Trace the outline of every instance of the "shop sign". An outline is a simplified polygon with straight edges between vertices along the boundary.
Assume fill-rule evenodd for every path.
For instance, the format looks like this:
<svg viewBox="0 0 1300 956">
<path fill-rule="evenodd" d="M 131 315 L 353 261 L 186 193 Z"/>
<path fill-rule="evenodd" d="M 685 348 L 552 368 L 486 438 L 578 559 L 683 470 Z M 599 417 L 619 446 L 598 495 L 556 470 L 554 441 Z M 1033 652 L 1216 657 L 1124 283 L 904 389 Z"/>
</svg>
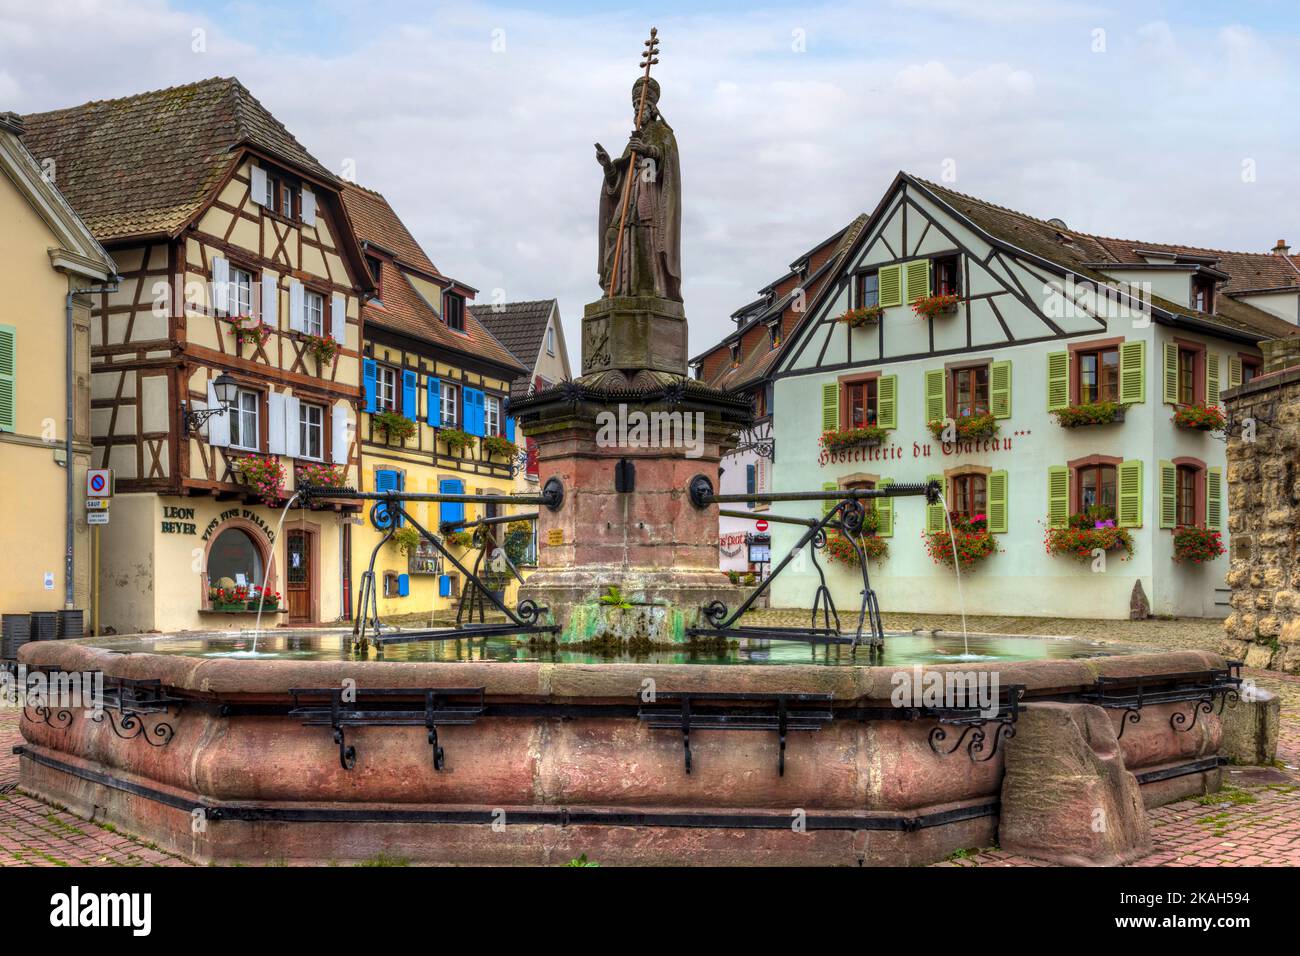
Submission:
<svg viewBox="0 0 1300 956">
<path fill-rule="evenodd" d="M 832 452 L 823 449 L 817 458 L 819 466 L 824 467 L 829 464 L 840 464 L 905 460 L 908 456 L 906 444 L 888 444 L 880 446 L 861 447 Z M 984 453 L 1009 452 L 1013 450 L 1013 436 L 997 436 L 992 438 L 953 442 L 938 442 L 939 454 L 943 457 Z M 910 453 L 911 459 L 932 458 L 935 442 L 912 442 Z M 1016 435 L 1027 434 L 1018 431 Z"/>
<path fill-rule="evenodd" d="M 269 542 L 274 543 L 275 539 L 275 532 L 265 520 L 255 512 L 246 508 L 232 508 L 223 512 L 216 518 L 211 520 L 200 538 L 207 542 L 221 524 L 233 518 L 241 518 L 257 526 L 266 536 Z"/>
<path fill-rule="evenodd" d="M 165 534 L 181 534 L 192 535 L 196 534 L 195 513 L 195 508 L 189 507 L 164 506 L 161 524 L 161 532 Z"/>
</svg>

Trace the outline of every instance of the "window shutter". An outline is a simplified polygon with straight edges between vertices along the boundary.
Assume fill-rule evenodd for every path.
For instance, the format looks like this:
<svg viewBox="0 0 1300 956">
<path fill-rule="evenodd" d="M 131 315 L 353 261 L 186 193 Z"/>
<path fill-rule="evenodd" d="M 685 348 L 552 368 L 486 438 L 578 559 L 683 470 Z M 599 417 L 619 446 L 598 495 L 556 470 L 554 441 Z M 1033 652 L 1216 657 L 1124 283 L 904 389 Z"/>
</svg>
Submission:
<svg viewBox="0 0 1300 956">
<path fill-rule="evenodd" d="M 1068 408 L 1070 404 L 1070 357 L 1067 351 L 1048 352 L 1047 359 L 1047 411 L 1052 411 Z M 1121 369 L 1121 380 L 1123 374 Z"/>
<path fill-rule="evenodd" d="M 440 502 L 439 507 L 439 523 L 457 522 L 464 520 L 464 502 Z M 439 483 L 439 492 L 443 494 L 463 494 L 463 482 L 458 479 L 441 479 Z"/>
<path fill-rule="evenodd" d="M 931 276 L 931 264 L 929 259 L 914 260 L 905 264 L 906 290 L 906 297 L 909 304 L 919 299 L 930 296 Z"/>
<path fill-rule="evenodd" d="M 987 522 L 988 530 L 992 533 L 1005 533 L 1008 529 L 1008 474 L 1006 470 L 998 470 L 990 473 L 987 480 Z"/>
<path fill-rule="evenodd" d="M 1170 404 L 1178 404 L 1179 395 L 1178 386 L 1178 349 L 1175 343 L 1164 343 L 1163 348 L 1164 367 L 1163 386 L 1163 402 Z"/>
<path fill-rule="evenodd" d="M 429 425 L 435 427 L 441 427 L 441 383 L 438 377 L 429 376 L 426 383 L 426 394 L 427 410 L 426 419 Z"/>
<path fill-rule="evenodd" d="M 1206 391 L 1205 400 L 1207 404 L 1213 405 L 1219 403 L 1220 383 L 1220 366 L 1218 353 L 1208 352 L 1205 355 L 1205 371 Z"/>
<path fill-rule="evenodd" d="M 214 255 L 211 261 L 213 307 L 216 314 L 225 316 L 229 311 L 229 261 L 223 257 Z"/>
<path fill-rule="evenodd" d="M 1048 528 L 1064 528 L 1068 526 L 1070 513 L 1070 472 L 1067 466 L 1048 466 Z"/>
<path fill-rule="evenodd" d="M 233 408 L 222 414 L 210 416 L 206 423 L 209 445 L 216 447 L 228 447 L 230 442 L 230 416 L 235 413 Z M 207 384 L 207 408 L 218 408 L 220 403 L 217 398 L 213 381 L 209 380 Z"/>
<path fill-rule="evenodd" d="M 305 294 L 303 285 L 299 280 L 290 278 L 289 282 L 290 300 L 290 329 L 299 332 L 306 332 Z"/>
<path fill-rule="evenodd" d="M 1117 470 L 1117 523 L 1119 527 L 1141 527 L 1143 520 L 1143 480 L 1144 462 L 1140 459 L 1121 462 Z"/>
<path fill-rule="evenodd" d="M 822 390 L 822 431 L 829 431 L 837 430 L 840 424 L 839 401 L 839 382 L 823 383 Z"/>
<path fill-rule="evenodd" d="M 513 417 L 507 415 L 505 418 L 505 433 L 504 437 L 509 441 L 513 442 L 515 433 L 515 421 Z"/>
<path fill-rule="evenodd" d="M 346 343 L 346 299 L 342 294 L 334 293 L 331 298 L 331 336 L 341 345 Z"/>
<path fill-rule="evenodd" d="M 946 383 L 946 375 L 943 369 L 925 371 L 925 399 L 926 421 L 943 421 L 947 416 Z"/>
<path fill-rule="evenodd" d="M 878 272 L 878 287 L 879 303 L 882 307 L 897 306 L 903 304 L 902 280 L 902 265 L 891 265 L 880 268 Z"/>
<path fill-rule="evenodd" d="M 898 428 L 897 415 L 897 374 L 880 376 L 877 385 L 877 423 L 880 428 L 893 429 Z"/>
<path fill-rule="evenodd" d="M 874 507 L 877 520 L 877 537 L 890 537 L 893 533 L 894 511 L 894 499 L 890 497 L 882 497 L 874 499 Z M 892 479 L 880 479 L 878 488 L 883 490 L 893 483 Z"/>
<path fill-rule="evenodd" d="M 1145 402 L 1145 360 L 1146 342 L 1142 340 L 1123 342 L 1119 347 L 1120 370 L 1119 397 L 1121 402 L 1128 404 Z"/>
<path fill-rule="evenodd" d="M 822 517 L 828 515 L 838 502 L 837 500 L 827 499 L 822 502 Z M 839 485 L 835 482 L 824 482 L 822 488 L 823 491 L 835 491 L 839 490 Z"/>
<path fill-rule="evenodd" d="M 16 327 L 8 325 L 0 326 L 0 430 L 16 432 Z"/>
<path fill-rule="evenodd" d="M 302 455 L 300 426 L 301 406 L 301 400 L 294 396 L 286 396 L 284 404 L 285 453 L 288 457 L 296 458 Z"/>
<path fill-rule="evenodd" d="M 1240 356 L 1234 356 L 1229 358 L 1228 388 L 1234 388 L 1242 385 L 1242 362 Z"/>
<path fill-rule="evenodd" d="M 945 507 L 942 500 L 932 505 L 926 505 L 926 529 L 927 533 L 941 532 L 946 530 Z M 946 494 L 946 483 L 943 475 L 933 475 L 927 475 L 926 482 L 934 481 L 938 482 L 941 492 Z"/>
<path fill-rule="evenodd" d="M 1175 528 L 1177 519 L 1176 506 L 1176 490 L 1177 474 L 1176 467 L 1171 461 L 1159 461 L 1160 475 L 1160 528 Z"/>
<path fill-rule="evenodd" d="M 449 575 L 444 574 L 439 576 L 438 593 L 440 597 L 449 597 L 451 592 L 451 580 Z"/>
<path fill-rule="evenodd" d="M 1012 410 L 1012 368 L 1009 360 L 991 362 L 990 367 L 990 410 L 994 417 L 998 419 L 1010 418 Z"/>
<path fill-rule="evenodd" d="M 394 491 L 398 489 L 397 472 L 389 469 L 380 469 L 375 472 L 375 492 L 381 492 Z M 392 523 L 392 518 L 385 503 L 378 501 L 375 513 L 375 525 L 382 530 L 386 530 Z"/>
<path fill-rule="evenodd" d="M 347 402 L 340 401 L 335 404 L 331 412 L 332 441 L 331 452 L 331 458 L 334 464 L 348 465 L 350 456 L 350 445 L 348 433 L 349 414 Z"/>
<path fill-rule="evenodd" d="M 252 201 L 259 205 L 265 205 L 267 193 L 267 174 L 265 168 L 255 165 L 250 168 L 250 188 Z"/>
<path fill-rule="evenodd" d="M 301 191 L 301 220 L 304 225 L 311 226 L 315 226 L 316 222 L 316 203 L 314 193 L 309 189 L 305 187 Z"/>
<path fill-rule="evenodd" d="M 1210 530 L 1222 530 L 1222 468 L 1216 467 L 1207 469 L 1206 480 L 1206 504 L 1205 508 L 1206 520 L 1206 528 Z"/>
<path fill-rule="evenodd" d="M 365 411 L 372 414 L 376 412 L 377 384 L 376 386 L 377 364 L 373 359 L 363 359 L 363 386 L 365 401 Z"/>
<path fill-rule="evenodd" d="M 279 309 L 278 290 L 278 280 L 276 276 L 264 273 L 261 280 L 262 295 L 261 308 L 261 321 L 264 326 L 278 327 L 278 313 Z"/>
<path fill-rule="evenodd" d="M 268 420 L 267 424 L 268 444 L 268 450 L 270 454 L 283 455 L 287 453 L 286 442 L 286 424 L 287 420 L 286 407 L 286 393 L 271 391 L 267 397 Z"/>
<path fill-rule="evenodd" d="M 410 590 L 409 574 L 403 573 L 398 575 L 398 597 L 404 597 L 409 596 Z"/>
<path fill-rule="evenodd" d="M 417 399 L 418 373 L 413 370 L 403 370 L 402 377 L 402 414 L 412 421 L 418 421 L 418 403 Z"/>
</svg>

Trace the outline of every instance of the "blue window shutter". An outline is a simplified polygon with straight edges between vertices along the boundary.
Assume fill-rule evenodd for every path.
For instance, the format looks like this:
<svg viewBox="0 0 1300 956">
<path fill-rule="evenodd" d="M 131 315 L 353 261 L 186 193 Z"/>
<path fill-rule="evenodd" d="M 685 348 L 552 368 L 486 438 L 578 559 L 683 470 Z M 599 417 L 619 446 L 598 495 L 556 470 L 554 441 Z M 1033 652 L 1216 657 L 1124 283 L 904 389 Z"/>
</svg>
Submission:
<svg viewBox="0 0 1300 956">
<path fill-rule="evenodd" d="M 505 420 L 505 438 L 510 441 L 514 442 L 515 432 L 515 422 L 513 417 L 507 416 Z"/>
<path fill-rule="evenodd" d="M 369 413 L 376 413 L 376 362 L 372 359 L 363 359 L 363 383 L 366 406 L 365 410 Z"/>
<path fill-rule="evenodd" d="M 381 492 L 398 490 L 398 471 L 386 469 L 380 469 L 375 472 L 375 491 Z M 380 502 L 380 523 L 386 526 L 391 522 L 386 516 L 388 509 Z"/>
<path fill-rule="evenodd" d="M 441 502 L 439 506 L 439 522 L 456 522 L 464 519 L 464 502 Z M 441 479 L 439 483 L 439 491 L 444 494 L 464 494 L 463 483 L 460 479 Z"/>
<path fill-rule="evenodd" d="M 409 575 L 404 573 L 398 576 L 398 595 L 404 597 L 409 595 L 410 589 Z"/>
<path fill-rule="evenodd" d="M 418 421 L 418 408 L 417 397 L 418 373 L 412 370 L 403 370 L 402 412 L 405 417 L 413 421 Z"/>
<path fill-rule="evenodd" d="M 427 380 L 427 421 L 430 426 L 437 427 L 441 426 L 441 395 L 440 378 L 430 377 Z"/>
<path fill-rule="evenodd" d="M 396 479 L 396 489 L 403 491 L 405 490 L 405 472 L 400 471 L 394 472 Z M 405 517 L 399 514 L 397 517 L 399 528 L 405 524 Z"/>
<path fill-rule="evenodd" d="M 746 491 L 751 494 L 755 492 L 755 464 L 746 464 Z"/>
<path fill-rule="evenodd" d="M 481 437 L 485 436 L 485 394 L 481 391 L 475 389 L 465 388 L 465 429 L 469 434 Z"/>
<path fill-rule="evenodd" d="M 442 597 L 449 597 L 451 590 L 451 581 L 449 575 L 444 574 L 439 577 L 438 594 Z"/>
</svg>

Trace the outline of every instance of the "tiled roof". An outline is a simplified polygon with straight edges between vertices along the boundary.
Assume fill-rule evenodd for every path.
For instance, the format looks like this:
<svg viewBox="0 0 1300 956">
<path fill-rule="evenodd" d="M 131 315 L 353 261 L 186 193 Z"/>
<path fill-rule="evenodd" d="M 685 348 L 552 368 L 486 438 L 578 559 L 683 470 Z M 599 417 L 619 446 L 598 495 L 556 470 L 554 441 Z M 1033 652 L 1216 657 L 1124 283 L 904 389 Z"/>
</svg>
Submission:
<svg viewBox="0 0 1300 956">
<path fill-rule="evenodd" d="M 24 117 L 24 144 L 40 161 L 53 160 L 55 182 L 98 239 L 106 241 L 138 236 L 176 233 L 199 210 L 234 162 L 238 147 L 246 143 L 329 183 L 337 180 L 234 78 L 213 78 L 196 83 Z"/>
<path fill-rule="evenodd" d="M 915 177 L 905 177 L 922 186 L 991 236 L 1038 257 L 1055 263 L 1085 277 L 1114 283 L 1097 270 L 1098 264 L 1143 261 L 1140 257 L 1119 258 L 1117 249 L 1160 249 L 1162 244 L 1103 238 L 1062 228 L 1056 224 L 963 194 Z M 1297 326 L 1262 310 L 1224 295 L 1216 296 L 1216 311 L 1212 314 L 1202 313 L 1158 297 L 1152 297 L 1152 305 L 1173 315 L 1265 338 L 1280 337 L 1297 334 Z M 1222 256 L 1265 258 L 1267 254 L 1238 254 L 1218 253 Z M 1218 267 L 1229 274 L 1234 263 L 1221 258 Z M 1191 255 L 1213 254 L 1205 250 L 1191 251 L 1191 247 L 1179 247 Z"/>
<path fill-rule="evenodd" d="M 1136 250 L 1143 250 L 1180 255 L 1211 258 L 1215 260 L 1214 267 L 1229 275 L 1229 280 L 1218 287 L 1221 292 L 1232 294 L 1248 290 L 1294 286 L 1300 291 L 1300 271 L 1289 257 L 1268 252 L 1250 253 L 1205 249 L 1189 246 L 1144 242 L 1092 236 L 1119 262 L 1142 263 L 1146 261 Z"/>
<path fill-rule="evenodd" d="M 402 263 L 419 271 L 435 276 L 442 275 L 382 195 L 353 183 L 347 183 L 342 192 L 343 202 L 356 234 L 360 240 L 383 247 Z"/>
<path fill-rule="evenodd" d="M 549 318 L 556 303 L 555 298 L 507 303 L 495 305 L 475 305 L 470 307 L 470 312 L 527 367 L 531 369 L 538 356 Z"/>
</svg>

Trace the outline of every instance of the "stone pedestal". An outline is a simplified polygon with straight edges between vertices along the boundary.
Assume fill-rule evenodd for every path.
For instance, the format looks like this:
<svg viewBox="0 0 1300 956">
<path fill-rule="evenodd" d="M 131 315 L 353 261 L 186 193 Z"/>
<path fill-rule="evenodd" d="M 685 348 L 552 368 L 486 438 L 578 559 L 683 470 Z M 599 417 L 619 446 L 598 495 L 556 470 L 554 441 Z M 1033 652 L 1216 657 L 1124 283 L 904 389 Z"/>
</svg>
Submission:
<svg viewBox="0 0 1300 956">
<path fill-rule="evenodd" d="M 1270 765 L 1275 760 L 1280 722 L 1280 698 L 1273 693 L 1252 687 L 1248 693 L 1244 691 L 1238 700 L 1226 702 L 1221 718 L 1223 729 L 1221 753 L 1237 765 Z"/>
<path fill-rule="evenodd" d="M 684 377 L 687 371 L 688 328 L 682 303 L 650 296 L 636 297 L 603 298 L 586 306 L 582 323 L 582 371 L 584 375 L 611 370 L 623 371 L 630 380 L 639 371 L 661 372 Z"/>
</svg>

